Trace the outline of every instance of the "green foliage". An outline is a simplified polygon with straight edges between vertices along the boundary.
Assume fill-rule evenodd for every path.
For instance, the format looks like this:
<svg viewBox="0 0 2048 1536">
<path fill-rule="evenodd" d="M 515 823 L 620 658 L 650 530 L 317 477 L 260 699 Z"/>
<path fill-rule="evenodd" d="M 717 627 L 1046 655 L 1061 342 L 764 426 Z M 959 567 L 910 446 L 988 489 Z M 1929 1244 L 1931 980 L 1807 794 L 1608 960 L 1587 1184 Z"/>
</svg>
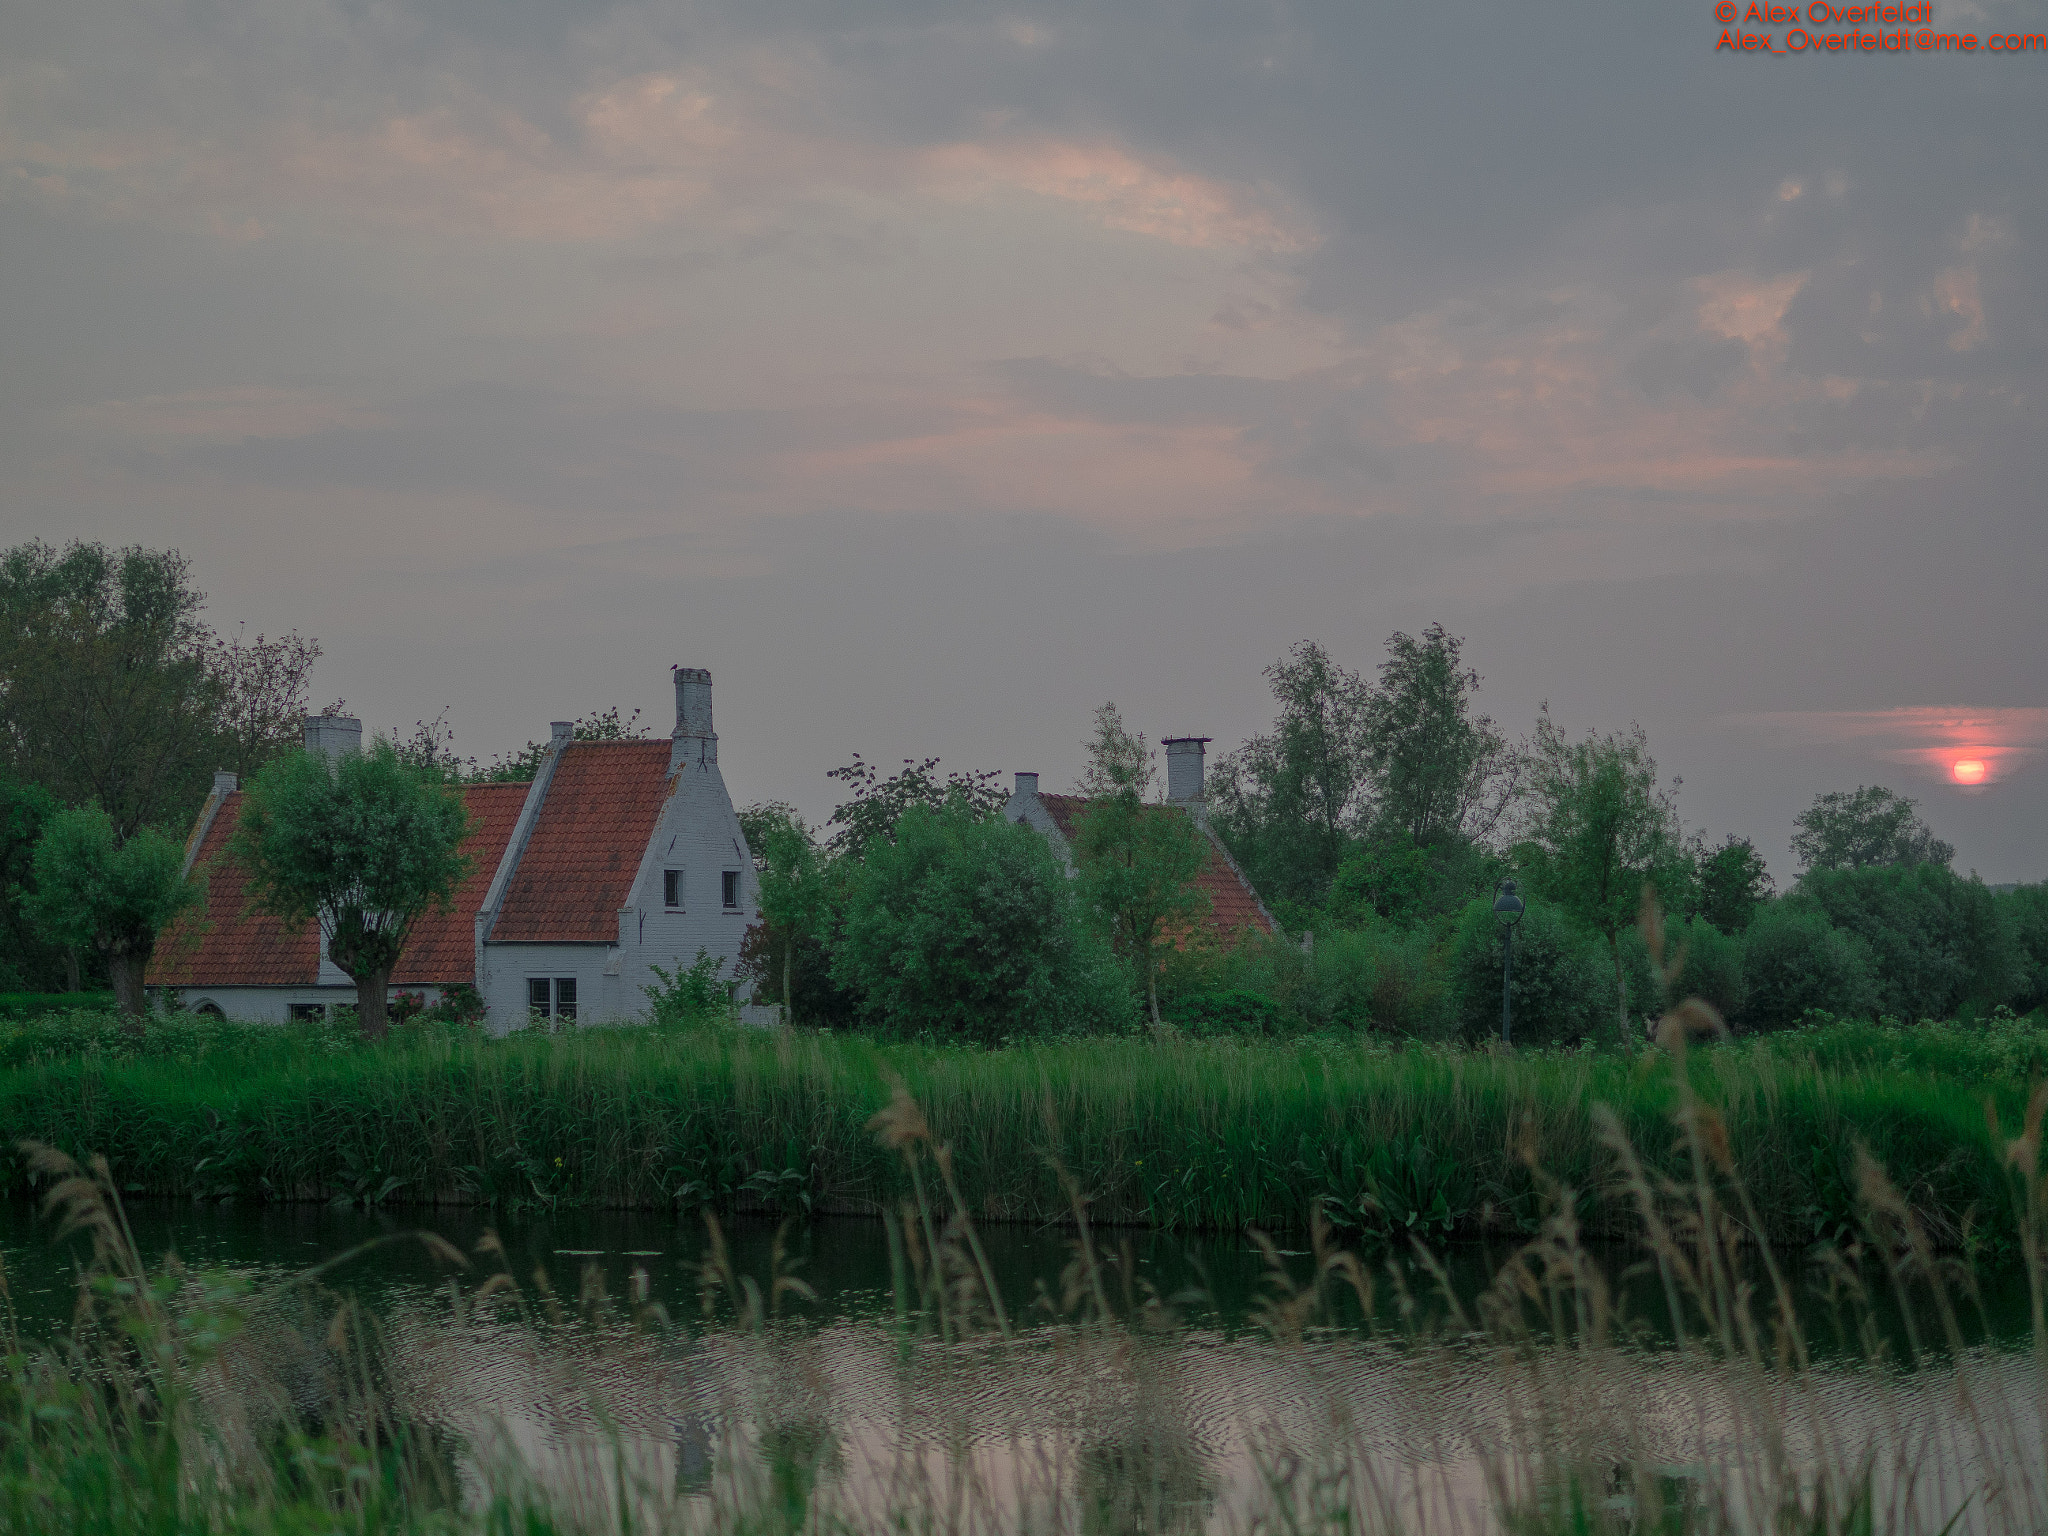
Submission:
<svg viewBox="0 0 2048 1536">
<path fill-rule="evenodd" d="M 1433 623 L 1419 639 L 1399 631 L 1389 638 L 1378 685 L 1366 699 L 1362 728 L 1363 756 L 1375 797 L 1374 822 L 1381 831 L 1419 847 L 1487 838 L 1507 807 L 1515 783 L 1514 756 L 1490 718 L 1472 715 L 1471 704 L 1481 678 L 1462 663 L 1462 640 Z"/>
<path fill-rule="evenodd" d="M 1666 932 L 1667 954 L 1681 957 L 1680 971 L 1670 990 L 1669 1005 L 1696 996 L 1713 1006 L 1731 1026 L 1743 1016 L 1748 998 L 1743 968 L 1744 947 L 1741 938 L 1724 932 L 1710 921 L 1703 918 L 1669 925 Z"/>
<path fill-rule="evenodd" d="M 52 993 L 21 992 L 17 993 L 0 993 L 0 1020 L 22 1020 L 80 1012 L 111 1012 L 115 1005 L 113 994 L 105 992 Z"/>
<path fill-rule="evenodd" d="M 1194 1036 L 1235 1036 L 1247 1038 L 1275 1037 L 1292 1032 L 1288 1026 L 1294 1022 L 1286 1011 L 1270 994 L 1241 987 L 1214 991 L 1195 991 L 1182 994 L 1162 1006 L 1164 1021 Z"/>
<path fill-rule="evenodd" d="M 953 772 L 941 779 L 937 773 L 940 759 L 906 760 L 898 773 L 885 777 L 856 752 L 850 763 L 827 773 L 853 790 L 853 797 L 836 808 L 826 824 L 839 829 L 827 840 L 826 851 L 833 856 L 863 857 L 874 840 L 892 840 L 899 820 L 913 806 L 936 812 L 954 809 L 974 818 L 994 816 L 1007 799 L 993 771 Z"/>
<path fill-rule="evenodd" d="M 1366 721 L 1371 689 L 1357 674 L 1335 663 L 1319 643 L 1303 640 L 1264 672 L 1281 709 L 1271 733 L 1253 738 L 1215 764 L 1207 791 L 1215 824 L 1255 887 L 1271 900 L 1318 905 L 1368 819 L 1370 807 L 1370 771 L 1366 756 Z"/>
<path fill-rule="evenodd" d="M 105 956 L 120 1008 L 134 1017 L 144 1008 L 143 976 L 160 932 L 201 895 L 198 885 L 185 876 L 183 846 L 153 829 L 144 829 L 121 841 L 112 818 L 95 805 L 53 814 L 46 824 L 34 854 L 34 890 L 26 905 L 33 921 L 54 943 L 79 949 L 93 949 Z"/>
<path fill-rule="evenodd" d="M 1459 911 L 1478 894 L 1492 890 L 1503 867 L 1502 861 L 1481 844 L 1453 835 L 1422 846 L 1397 838 L 1375 837 L 1364 842 L 1339 869 L 1333 881 L 1326 908 L 1329 920 L 1343 927 L 1358 927 L 1378 919 L 1404 928 Z"/>
<path fill-rule="evenodd" d="M 1161 1005 L 1169 1015 L 1191 1006 L 1186 995 L 1202 986 L 1224 991 L 1250 991 L 1271 998 L 1281 1011 L 1284 1031 L 1289 1034 L 1369 1033 L 1394 1039 L 1445 1040 L 1455 1031 L 1449 982 L 1435 934 L 1376 925 L 1317 934 L 1308 949 L 1283 936 L 1247 940 L 1234 948 L 1188 965 L 1167 967 L 1174 1000 Z M 1176 968 L 1195 973 L 1176 977 Z"/>
<path fill-rule="evenodd" d="M 1531 1185 L 1515 1150 L 1533 1136 L 1549 1173 L 1581 1190 L 1607 1188 L 1613 1168 L 1590 1107 L 1608 1104 L 1658 1172 L 1671 1169 L 1671 1079 L 1600 1052 L 1393 1050 L 1369 1041 L 1058 1039 L 993 1050 L 886 1044 L 819 1033 L 591 1027 L 498 1040 L 413 1025 L 376 1044 L 330 1026 L 253 1026 L 156 1020 L 131 1049 L 107 1023 L 104 1046 L 0 1072 L 0 1119 L 14 1135 L 106 1152 L 122 1182 L 177 1199 L 232 1189 L 242 1198 L 328 1198 L 354 1192 L 366 1169 L 399 1181 L 386 1203 L 445 1198 L 565 1206 L 733 1205 L 807 1189 L 814 1209 L 873 1211 L 909 1194 L 900 1158 L 877 1146 L 867 1124 L 901 1080 L 951 1147 L 958 1181 L 974 1212 L 1027 1222 L 1062 1221 L 1072 1210 L 1054 1159 L 1090 1194 L 1095 1219 L 1229 1228 L 1297 1225 L 1316 1199 L 1355 1199 L 1375 1148 L 1421 1140 L 1435 1165 L 1459 1168 L 1472 1184 L 1457 1230 L 1524 1208 Z M 1812 1235 L 1803 1213 L 1817 1201 L 1812 1149 L 1869 1145 L 1921 1208 L 1957 1222 L 1974 1203 L 1985 1234 L 2011 1225 L 2005 1167 L 1985 1134 L 1984 1099 L 2017 1126 L 2029 1092 L 2026 1049 L 2039 1051 L 2048 1031 L 2009 1020 L 1984 1029 L 1892 1030 L 1834 1025 L 1694 1052 L 1690 1078 L 1720 1109 L 1768 1233 L 1803 1242 Z M 1589 1230 L 1621 1230 L 1626 1213 L 1609 1204 L 1588 1217 Z"/>
<path fill-rule="evenodd" d="M 1916 812 L 1916 802 L 1881 786 L 1860 786 L 1856 791 L 1824 793 L 1797 820 L 1791 848 L 1805 870 L 1859 869 L 1878 866 L 1925 863 L 1948 864 L 1954 853 L 1953 846 L 1937 838 Z"/>
<path fill-rule="evenodd" d="M 187 561 L 176 552 L 74 541 L 59 552 L 38 540 L 0 552 L 0 760 L 17 776 L 46 789 L 63 805 L 101 805 L 123 840 L 143 826 L 178 823 L 198 808 L 216 767 L 246 772 L 300 739 L 307 675 L 320 647 L 295 635 L 220 638 L 199 620 L 205 596 L 192 587 Z"/>
<path fill-rule="evenodd" d="M 1509 990 L 1512 1042 L 1517 1045 L 1569 1045 L 1612 1029 L 1602 1022 L 1602 1012 L 1612 1009 L 1612 985 L 1596 940 L 1558 904 L 1528 896 L 1524 915 L 1515 926 Z M 1451 961 L 1460 1027 L 1465 1038 L 1476 1041 L 1499 1036 L 1501 1026 L 1503 967 L 1506 954 L 1506 926 L 1494 915 L 1489 898 L 1471 901 L 1458 921 Z"/>
<path fill-rule="evenodd" d="M 659 983 L 642 988 L 649 1001 L 648 1020 L 657 1027 L 690 1028 L 713 1022 L 730 1021 L 734 1016 L 731 984 L 719 978 L 723 960 L 700 948 L 697 958 L 688 968 L 679 966 L 673 973 L 656 964 L 651 967 Z"/>
<path fill-rule="evenodd" d="M 843 907 L 852 861 L 827 857 L 793 808 L 776 805 L 750 807 L 740 813 L 742 828 L 758 869 L 757 900 L 760 918 L 743 940 L 739 975 L 754 984 L 756 1001 L 780 1003 L 786 1020 L 820 1024 L 844 1021 L 853 1003 L 831 980 L 830 949 Z"/>
<path fill-rule="evenodd" d="M 2013 999 L 2026 984 L 2026 966 L 1997 899 L 1977 879 L 1960 877 L 1942 863 L 1923 863 L 1812 870 L 1802 878 L 1793 901 L 1817 907 L 1837 927 L 1856 935 L 1868 945 L 1876 967 L 1878 1011 L 1907 1020 L 1948 1017 L 1968 1003 L 1979 1013 Z"/>
<path fill-rule="evenodd" d="M 939 812 L 913 804 L 897 820 L 894 840 L 874 838 L 850 883 L 843 932 L 833 957 L 834 979 L 859 997 L 862 1019 L 878 1032 L 993 1045 L 1013 1036 L 1120 1026 L 1127 1018 L 1105 960 L 1080 920 L 1074 889 L 1045 840 L 1028 828 L 976 817 L 967 805 L 957 804 Z"/>
<path fill-rule="evenodd" d="M 62 953 L 35 925 L 26 907 L 33 881 L 34 851 L 45 824 L 57 808 L 55 798 L 40 786 L 21 782 L 0 770 L 0 986 L 15 988 L 60 984 L 64 976 Z"/>
<path fill-rule="evenodd" d="M 377 1036 L 385 1029 L 387 981 L 417 917 L 430 908 L 446 910 L 471 861 L 461 848 L 468 831 L 467 809 L 435 768 L 404 763 L 390 744 L 379 738 L 367 752 L 345 754 L 337 761 L 307 751 L 269 763 L 249 788 L 234 839 L 235 852 L 249 872 L 249 888 L 256 905 L 294 927 L 316 921 L 327 938 L 328 956 L 358 984 L 358 1009 L 364 1032 Z"/>
<path fill-rule="evenodd" d="M 1776 900 L 1760 910 L 1743 934 L 1742 967 L 1746 996 L 1741 1021 L 1746 1028 L 1779 1029 L 1798 1024 L 1816 1011 L 1851 1017 L 1872 1017 L 1877 1010 L 1878 990 L 1875 963 L 1868 944 L 1858 936 L 1835 927 L 1821 910 L 1789 900 Z"/>
<path fill-rule="evenodd" d="M 2023 1012 L 2048 1007 L 2048 884 L 2031 884 L 1999 895 L 1996 899 L 2016 949 L 2019 962 L 2020 985 L 2012 1006 Z"/>
<path fill-rule="evenodd" d="M 1696 914 L 1725 934 L 1736 934 L 1745 929 L 1759 907 L 1771 897 L 1774 885 L 1765 860 L 1749 840 L 1730 835 L 1710 853 L 1701 850 L 1697 861 Z"/>
<path fill-rule="evenodd" d="M 1659 786 L 1657 769 L 1640 726 L 1606 736 L 1595 732 L 1578 742 L 1569 741 L 1545 711 L 1539 719 L 1528 764 L 1530 797 L 1529 842 L 1517 851 L 1529 890 L 1561 905 L 1574 920 L 1607 940 L 1618 1032 L 1625 1038 L 1630 1034 L 1620 936 L 1634 929 L 1646 886 L 1656 891 L 1669 907 L 1682 908 L 1670 895 L 1690 879 L 1671 796 Z"/>
<path fill-rule="evenodd" d="M 1082 903 L 1098 919 L 1115 952 L 1130 969 L 1136 991 L 1147 998 L 1154 1023 L 1160 1022 L 1157 989 L 1160 948 L 1176 934 L 1191 934 L 1210 909 L 1209 896 L 1195 884 L 1212 851 L 1195 819 L 1179 808 L 1141 804 L 1134 793 L 1126 792 L 1091 800 L 1077 819 L 1072 842 Z"/>
</svg>

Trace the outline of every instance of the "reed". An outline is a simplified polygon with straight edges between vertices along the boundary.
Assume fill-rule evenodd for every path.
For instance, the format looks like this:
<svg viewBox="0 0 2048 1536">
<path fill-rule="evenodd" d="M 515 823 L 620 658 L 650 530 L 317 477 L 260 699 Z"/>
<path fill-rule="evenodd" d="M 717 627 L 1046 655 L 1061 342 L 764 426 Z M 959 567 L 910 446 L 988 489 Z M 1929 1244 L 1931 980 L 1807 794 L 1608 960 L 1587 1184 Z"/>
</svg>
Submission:
<svg viewBox="0 0 2048 1536">
<path fill-rule="evenodd" d="M 905 1168 L 865 1130 L 899 1085 L 952 1133 L 952 1169 L 965 1205 L 984 1221 L 1070 1222 L 1069 1177 L 1088 1191 L 1097 1221 L 1190 1227 L 1297 1226 L 1319 1201 L 1341 1222 L 1399 1232 L 1534 1231 L 1540 1203 L 1529 1156 L 1580 1192 L 1593 1227 L 1619 1231 L 1633 1218 L 1609 1196 L 1621 1171 L 1592 1111 L 1602 1103 L 1657 1171 L 1677 1166 L 1668 1124 L 1676 1090 L 1668 1056 L 1389 1048 L 1369 1040 L 1273 1044 L 1120 1038 L 1064 1040 L 986 1050 L 878 1044 L 856 1037 L 719 1028 L 677 1032 L 621 1027 L 493 1040 L 424 1031 L 377 1049 L 316 1049 L 277 1036 L 215 1046 L 204 1056 L 99 1052 L 35 1060 L 0 1074 L 0 1126 L 74 1155 L 104 1154 L 124 1190 L 181 1198 L 316 1199 L 372 1204 L 883 1212 L 911 1193 Z M 1842 1027 L 1693 1052 L 1682 1067 L 1686 1088 L 1719 1105 L 1768 1238 L 1801 1243 L 1853 1223 L 1859 1146 L 1886 1166 L 1940 1247 L 2017 1241 L 2000 1158 L 1984 1114 L 2018 1115 L 2028 1091 L 2011 1042 L 1955 1031 L 1943 1072 L 1883 1031 Z"/>
<path fill-rule="evenodd" d="M 1270 1243 L 1258 1340 L 1239 1345 L 1183 1330 L 1176 1312 L 1200 1297 L 1161 1298 L 1095 1224 L 1073 1173 L 1053 1166 L 1074 1226 L 1071 1263 L 1028 1311 L 998 1293 L 957 1174 L 968 1119 L 940 1116 L 899 1077 L 858 1133 L 910 1192 L 887 1213 L 901 1242 L 891 1360 L 849 1364 L 849 1342 L 775 1320 L 808 1290 L 773 1258 L 767 1277 L 737 1274 L 712 1216 L 702 1324 L 685 1330 L 644 1297 L 608 1298 L 591 1271 L 576 1299 L 507 1272 L 494 1239 L 467 1257 L 437 1246 L 453 1273 L 436 1334 L 411 1334 L 403 1316 L 380 1321 L 324 1287 L 345 1257 L 252 1294 L 226 1280 L 139 1262 L 109 1165 L 28 1147 L 54 1217 L 92 1240 L 71 1336 L 25 1341 L 8 1325 L 0 1390 L 0 1533 L 472 1536 L 792 1536 L 798 1532 L 1495 1532 L 1553 1536 L 1738 1533 L 1778 1536 L 2021 1536 L 2047 1525 L 2048 1181 L 2037 1174 L 2047 1086 L 2008 1123 L 1986 1123 L 2034 1302 L 2034 1351 L 1987 1355 L 1967 1342 L 1971 1271 L 1942 1257 L 1913 1203 L 1868 1155 L 1856 1167 L 1858 1236 L 1821 1265 L 1851 1320 L 1852 1359 L 1823 1364 L 1801 1329 L 1797 1275 L 1755 1242 L 1764 1222 L 1726 1106 L 1703 1095 L 1680 1030 L 1650 1071 L 1664 1082 L 1661 1168 L 1609 1107 L 1589 1116 L 1614 1167 L 1664 1343 L 1645 1345 L 1616 1276 L 1585 1246 L 1575 1190 L 1521 1142 L 1539 1218 L 1475 1308 L 1463 1309 L 1425 1244 L 1414 1255 L 1441 1282 L 1435 1313 L 1405 1294 L 1406 1270 L 1360 1257 L 1313 1211 L 1305 1255 Z M 1027 1427 L 990 1422 L 979 1377 L 1095 1384 L 1097 1401 Z M 1184 1412 L 1186 1373 L 1207 1368 L 1244 1382 L 1244 1404 L 1221 1461 Z M 1401 1381 L 1459 1382 L 1426 1422 L 1403 1416 Z M 1906 1319 L 1903 1357 L 1872 1321 L 1879 1288 Z M 1402 1288 L 1406 1322 L 1388 1334 L 1374 1292 Z M 1903 1367 L 1932 1374 L 1918 1400 L 1899 1390 Z"/>
</svg>

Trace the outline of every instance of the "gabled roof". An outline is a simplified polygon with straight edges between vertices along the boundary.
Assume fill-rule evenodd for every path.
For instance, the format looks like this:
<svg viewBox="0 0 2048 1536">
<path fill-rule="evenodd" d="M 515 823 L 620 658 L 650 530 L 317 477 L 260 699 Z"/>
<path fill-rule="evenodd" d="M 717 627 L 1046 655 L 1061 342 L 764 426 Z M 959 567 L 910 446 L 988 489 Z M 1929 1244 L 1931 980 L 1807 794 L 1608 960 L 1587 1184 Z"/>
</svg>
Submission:
<svg viewBox="0 0 2048 1536">
<path fill-rule="evenodd" d="M 671 741 L 660 739 L 572 743 L 564 749 L 488 937 L 491 942 L 617 943 L 619 935 L 619 910 L 626 905 L 640 861 L 672 787 L 669 772 Z"/>
<path fill-rule="evenodd" d="M 241 791 L 226 795 L 208 826 L 193 867 L 207 882 L 203 916 L 189 913 L 159 938 L 146 979 L 149 985 L 207 987 L 317 984 L 321 939 L 315 924 L 287 934 L 278 918 L 252 910 L 245 869 L 229 855 L 228 846 L 245 801 Z M 474 916 L 502 857 L 529 786 L 515 783 L 464 786 L 459 790 L 472 821 L 464 848 L 472 860 L 471 872 L 455 894 L 452 912 L 427 912 L 418 919 L 391 979 L 394 985 L 420 986 L 475 980 Z"/>
<path fill-rule="evenodd" d="M 1220 938 L 1232 938 L 1247 928 L 1266 934 L 1276 932 L 1274 922 L 1211 828 L 1199 822 L 1208 846 L 1208 858 L 1195 883 L 1209 898 L 1211 909 L 1203 924 Z M 1037 797 L 1070 847 L 1074 843 L 1077 820 L 1089 802 L 1082 796 L 1040 793 Z M 1187 814 L 1175 805 L 1155 807 L 1160 814 Z"/>
</svg>

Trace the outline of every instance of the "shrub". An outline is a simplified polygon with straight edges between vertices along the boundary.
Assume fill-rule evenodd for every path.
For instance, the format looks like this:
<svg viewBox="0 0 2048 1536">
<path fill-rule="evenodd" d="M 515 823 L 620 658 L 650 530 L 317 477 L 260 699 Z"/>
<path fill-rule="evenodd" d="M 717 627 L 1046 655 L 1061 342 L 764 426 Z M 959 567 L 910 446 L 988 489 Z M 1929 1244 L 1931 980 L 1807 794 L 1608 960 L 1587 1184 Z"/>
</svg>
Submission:
<svg viewBox="0 0 2048 1536">
<path fill-rule="evenodd" d="M 1254 1037 L 1284 1035 L 1291 1021 L 1287 1012 L 1269 994 L 1241 988 L 1218 991 L 1185 993 L 1162 1005 L 1162 1014 L 1166 1021 L 1196 1036 L 1236 1035 Z"/>
<path fill-rule="evenodd" d="M 1403 1038 L 1442 1039 L 1454 1031 L 1447 978 L 1428 931 L 1403 932 L 1376 924 L 1359 930 L 1318 933 L 1306 950 L 1298 939 L 1280 935 L 1242 942 L 1234 949 L 1206 957 L 1179 957 L 1166 972 L 1178 1006 L 1188 991 L 1247 991 L 1272 1000 L 1290 1032 L 1375 1032 Z"/>
<path fill-rule="evenodd" d="M 1878 991 L 1875 966 L 1868 944 L 1858 936 L 1833 926 L 1822 911 L 1790 899 L 1766 903 L 1743 933 L 1742 968 L 1746 994 L 1740 1022 L 1747 1028 L 1777 1029 L 1799 1024 L 1809 1013 L 1819 1011 L 1846 1017 L 1869 1018 L 1877 1012 Z"/>
<path fill-rule="evenodd" d="M 1510 992 L 1513 1042 L 1536 1045 L 1572 1043 L 1587 1037 L 1612 1036 L 1614 1004 L 1610 960 L 1603 943 L 1571 921 L 1557 905 L 1532 898 L 1515 930 Z M 1505 933 L 1488 897 L 1471 901 L 1459 919 L 1450 959 L 1459 1025 L 1465 1037 L 1477 1041 L 1500 1031 Z M 1628 954 L 1640 954 L 1640 941 Z"/>
<path fill-rule="evenodd" d="M 1978 879 L 1960 877 L 1942 864 L 1925 863 L 1810 871 L 1800 882 L 1795 899 L 1817 906 L 1835 926 L 1860 936 L 1869 946 L 1874 960 L 1880 1012 L 1907 1020 L 1950 1017 L 1968 1002 L 1980 1013 L 2011 1000 L 2025 983 L 2025 968 L 2000 905 Z"/>
<path fill-rule="evenodd" d="M 1697 996 L 1710 1004 L 1729 1022 L 1742 1016 L 1746 1000 L 1742 940 L 1703 918 L 1684 924 L 1670 924 L 1666 933 L 1667 955 L 1682 956 L 1681 968 L 1667 1002 Z"/>
<path fill-rule="evenodd" d="M 863 1022 L 886 1032 L 992 1044 L 1020 1034 L 1126 1028 L 1134 1019 L 1129 989 L 1102 942 L 1084 929 L 1073 885 L 1045 840 L 1034 831 L 999 819 L 979 820 L 963 807 L 934 811 L 914 805 L 898 820 L 893 841 L 872 838 L 850 888 L 843 935 L 833 957 L 834 980 L 858 994 Z"/>
<path fill-rule="evenodd" d="M 2048 1006 L 2048 884 L 2037 883 L 2020 887 L 1996 897 L 2006 927 L 2014 942 L 2019 963 L 2019 984 L 2012 1004 L 2021 1013 Z"/>
</svg>

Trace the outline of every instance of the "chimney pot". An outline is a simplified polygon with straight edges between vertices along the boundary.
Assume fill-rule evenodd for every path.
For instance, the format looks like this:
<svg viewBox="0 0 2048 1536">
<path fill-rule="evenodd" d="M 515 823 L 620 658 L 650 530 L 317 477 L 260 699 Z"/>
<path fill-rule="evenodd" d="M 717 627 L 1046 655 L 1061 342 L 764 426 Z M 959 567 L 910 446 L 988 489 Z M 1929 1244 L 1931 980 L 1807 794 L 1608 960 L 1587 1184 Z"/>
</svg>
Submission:
<svg viewBox="0 0 2048 1536">
<path fill-rule="evenodd" d="M 1167 798 L 1170 803 L 1202 802 L 1205 798 L 1204 779 L 1205 746 L 1212 738 L 1200 737 L 1166 738 L 1160 743 L 1164 749 L 1167 767 Z"/>
<path fill-rule="evenodd" d="M 1038 783 L 1039 775 L 1035 772 L 1016 772 L 1015 777 L 1015 793 L 1034 795 L 1038 794 Z"/>
</svg>

